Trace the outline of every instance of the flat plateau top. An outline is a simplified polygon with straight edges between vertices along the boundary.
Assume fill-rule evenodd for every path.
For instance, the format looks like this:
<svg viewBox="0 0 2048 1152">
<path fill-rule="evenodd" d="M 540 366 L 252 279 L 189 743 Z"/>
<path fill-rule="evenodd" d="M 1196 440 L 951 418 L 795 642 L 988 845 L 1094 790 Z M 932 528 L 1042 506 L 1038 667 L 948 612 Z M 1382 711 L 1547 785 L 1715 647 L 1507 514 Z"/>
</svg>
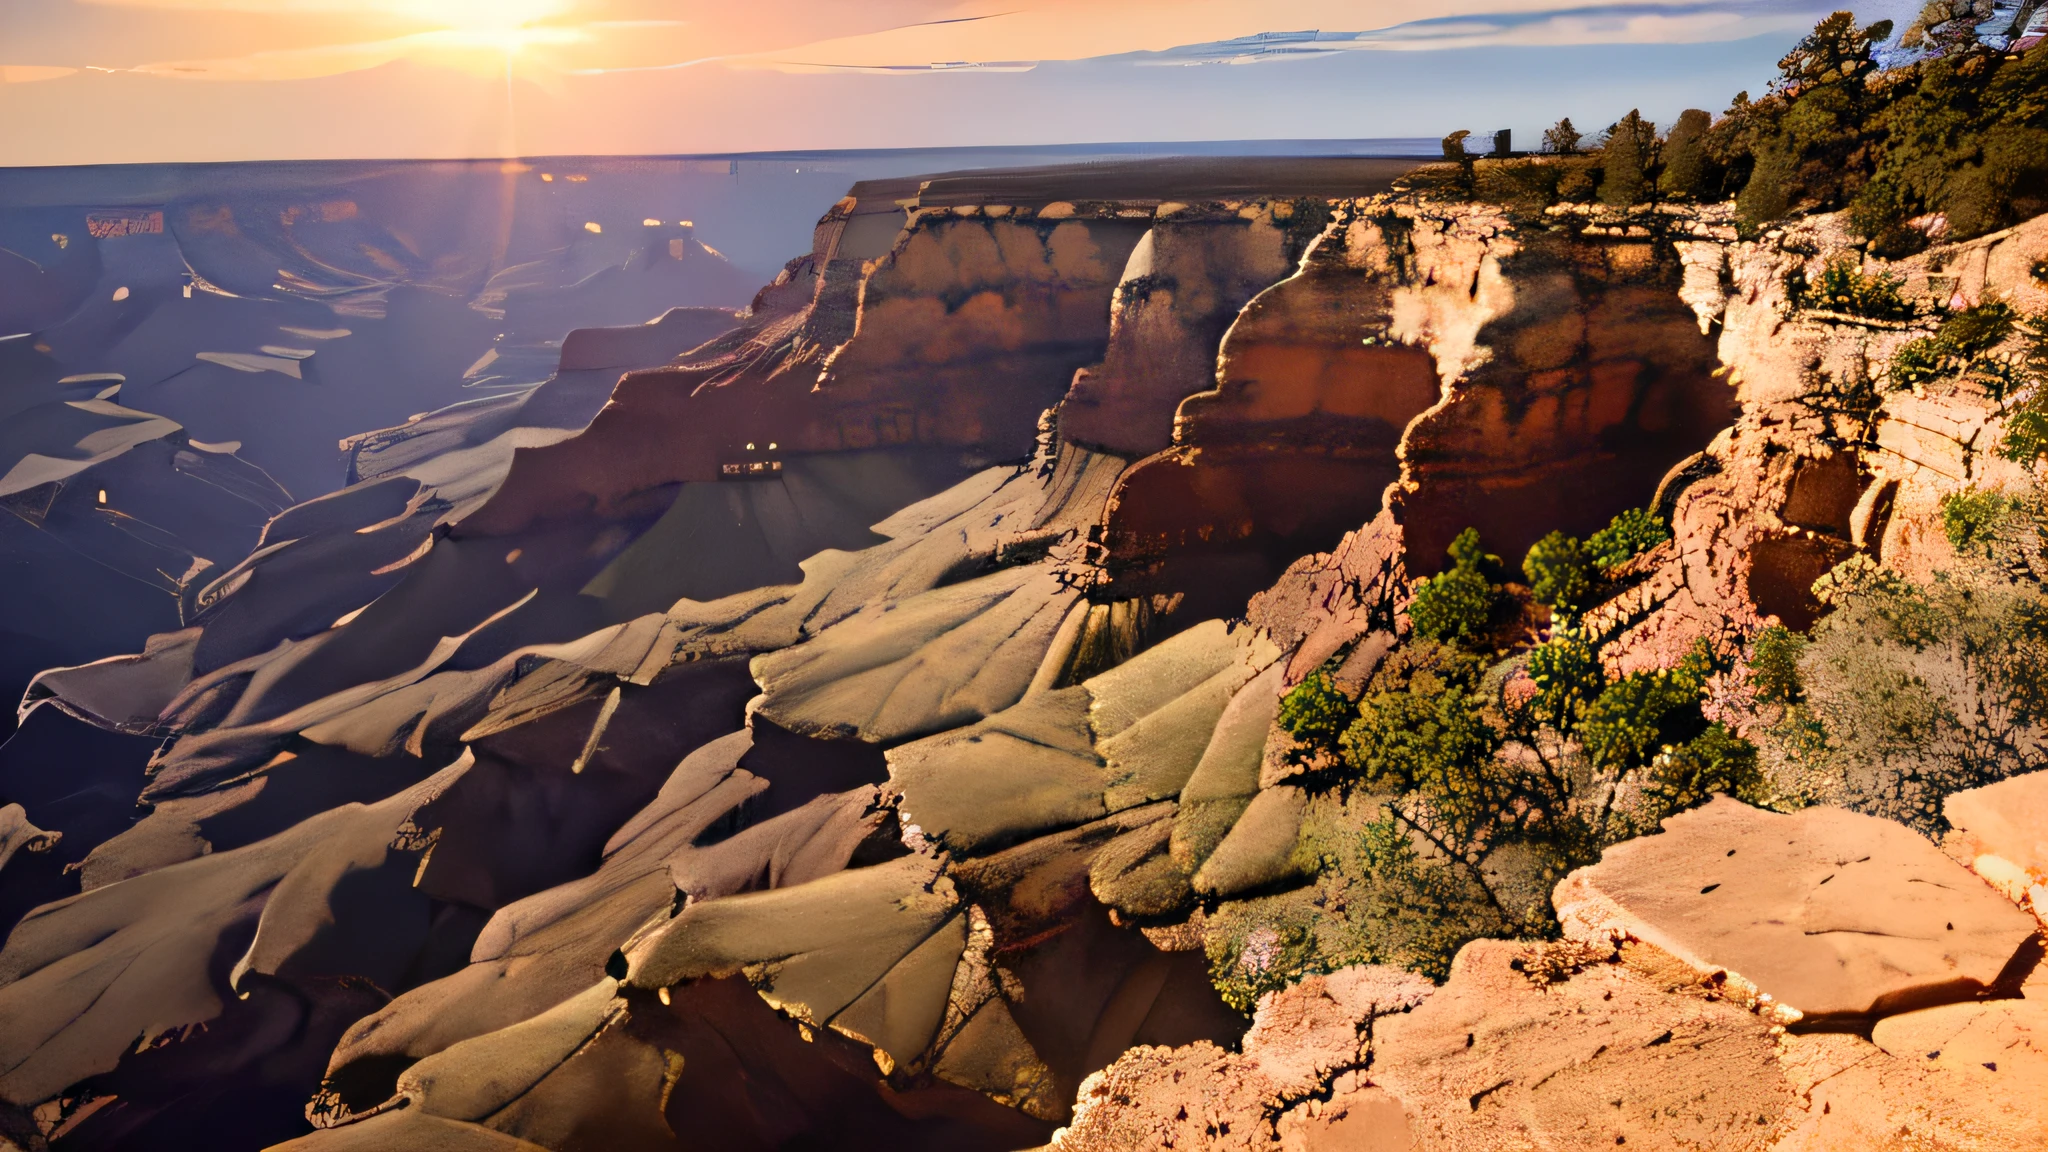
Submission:
<svg viewBox="0 0 2048 1152">
<path fill-rule="evenodd" d="M 926 178 L 918 199 L 920 206 L 945 207 L 982 204 L 1041 205 L 1059 201 L 1208 201 L 1309 196 L 1322 197 L 1364 196 L 1389 191 L 1395 179 L 1429 161 L 1370 157 L 1178 157 L 1076 163 L 1025 168 L 981 170 L 940 174 Z"/>
</svg>

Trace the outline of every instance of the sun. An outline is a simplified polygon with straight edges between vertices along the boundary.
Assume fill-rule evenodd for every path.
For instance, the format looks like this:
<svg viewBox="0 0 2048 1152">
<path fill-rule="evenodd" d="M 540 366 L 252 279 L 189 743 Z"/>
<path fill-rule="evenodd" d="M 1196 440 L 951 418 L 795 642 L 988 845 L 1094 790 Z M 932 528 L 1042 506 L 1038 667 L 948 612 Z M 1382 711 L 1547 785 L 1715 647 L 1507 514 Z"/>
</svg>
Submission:
<svg viewBox="0 0 2048 1152">
<path fill-rule="evenodd" d="M 390 8 L 433 27 L 433 31 L 423 34 L 439 47 L 495 50 L 509 56 L 536 45 L 564 43 L 581 37 L 577 30 L 554 22 L 569 14 L 571 4 L 564 0 L 392 0 Z"/>
</svg>

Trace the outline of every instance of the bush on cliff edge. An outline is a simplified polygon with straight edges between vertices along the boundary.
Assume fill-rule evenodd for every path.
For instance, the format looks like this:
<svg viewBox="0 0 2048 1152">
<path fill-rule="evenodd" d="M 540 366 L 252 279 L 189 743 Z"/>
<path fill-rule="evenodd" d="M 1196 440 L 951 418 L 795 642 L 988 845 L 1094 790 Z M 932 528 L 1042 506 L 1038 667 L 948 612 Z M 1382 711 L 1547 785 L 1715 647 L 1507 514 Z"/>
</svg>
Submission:
<svg viewBox="0 0 2048 1152">
<path fill-rule="evenodd" d="M 1364 962 L 1397 964 L 1441 978 L 1459 946 L 1481 936 L 1547 935 L 1555 930 L 1548 893 L 1569 869 L 1594 861 L 1605 846 L 1653 828 L 1663 817 L 1723 791 L 1754 801 L 1766 799 L 1753 747 L 1702 713 L 1703 688 L 1725 661 L 1702 645 L 1675 667 L 1609 679 L 1585 637 L 1562 619 L 1545 642 L 1502 659 L 1475 604 L 1465 606 L 1464 629 L 1420 630 L 1386 656 L 1354 701 L 1326 672 L 1313 673 L 1283 699 L 1278 719 L 1295 740 L 1296 783 L 1312 796 L 1295 854 L 1315 879 L 1297 891 L 1223 903 L 1212 913 L 1207 940 L 1214 979 L 1228 1000 L 1241 1006 L 1308 973 Z M 1638 514 L 1618 517 L 1596 554 L 1624 559 L 1661 539 Z M 1453 546 L 1454 565 L 1500 596 L 1481 571 L 1488 558 L 1470 530 Z"/>
</svg>

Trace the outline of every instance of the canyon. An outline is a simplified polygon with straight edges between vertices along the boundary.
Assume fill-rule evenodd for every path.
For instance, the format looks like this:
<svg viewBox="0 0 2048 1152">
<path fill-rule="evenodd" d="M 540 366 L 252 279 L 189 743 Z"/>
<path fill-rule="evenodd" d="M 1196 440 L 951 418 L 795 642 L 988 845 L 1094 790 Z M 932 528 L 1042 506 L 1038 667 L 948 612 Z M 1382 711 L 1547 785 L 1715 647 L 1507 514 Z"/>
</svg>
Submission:
<svg viewBox="0 0 2048 1152">
<path fill-rule="evenodd" d="M 1824 215 L 1742 238 L 1727 205 L 1531 210 L 1417 192 L 1396 161 L 1129 162 L 857 183 L 743 313 L 572 334 L 550 381 L 512 401 L 443 409 L 349 439 L 350 484 L 308 501 L 244 496 L 248 555 L 192 581 L 177 622 L 133 651 L 38 674 L 0 763 L 0 1001 L 0 1140 L 22 1149 L 1056 1148 L 2021 1147 L 2047 1138 L 2037 825 L 1996 819 L 2042 802 L 2039 773 L 1950 799 L 1948 854 L 1902 824 L 1826 806 L 1781 815 L 1720 796 L 1557 882 L 1558 939 L 1467 943 L 1442 984 L 1378 963 L 1313 974 L 1239 1012 L 1214 984 L 1211 944 L 1233 912 L 1306 890 L 1306 787 L 1290 763 L 1281 702 L 1314 674 L 1358 691 L 1407 639 L 1410 595 L 1467 527 L 1503 556 L 1649 508 L 1672 537 L 1630 561 L 1585 615 L 1585 635 L 1615 673 L 1673 667 L 1698 639 L 1738 645 L 1770 622 L 1804 629 L 1825 610 L 1812 586 L 1852 555 L 1923 580 L 1952 562 L 1943 497 L 2024 476 L 1990 450 L 2005 409 L 1968 389 L 1887 392 L 1856 434 L 1810 402 L 1818 381 L 1873 378 L 1916 330 L 1798 312 L 1785 276 L 1855 247 L 1841 220 Z M 1835 963 L 1864 983 L 1819 997 L 1795 947 L 1723 939 L 1728 914 L 1693 895 L 1725 843 L 1776 844 L 1777 820 L 1818 845 L 1773 867 L 1810 885 L 1755 895 L 1805 908 L 1857 845 L 1879 863 L 1826 895 Z M 2048 309 L 2046 221 L 1886 263 L 1907 299 Z M 120 429 L 127 459 L 231 490 L 234 460 L 99 400 L 69 408 Z"/>
</svg>

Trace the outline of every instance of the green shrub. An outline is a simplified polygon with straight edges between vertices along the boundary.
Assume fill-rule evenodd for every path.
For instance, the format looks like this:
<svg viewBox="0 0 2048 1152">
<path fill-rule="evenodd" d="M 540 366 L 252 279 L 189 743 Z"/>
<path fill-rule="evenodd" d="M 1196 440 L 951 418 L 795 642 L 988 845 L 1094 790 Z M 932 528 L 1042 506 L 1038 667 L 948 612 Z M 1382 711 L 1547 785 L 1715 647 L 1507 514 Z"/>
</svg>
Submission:
<svg viewBox="0 0 2048 1152">
<path fill-rule="evenodd" d="M 1416 582 L 1407 611 L 1413 634 L 1424 640 L 1448 641 L 1479 636 L 1484 633 L 1498 591 L 1481 569 L 1495 559 L 1484 554 L 1477 531 L 1467 527 L 1446 550 L 1453 562 L 1452 567 L 1436 576 Z"/>
<path fill-rule="evenodd" d="M 1499 565 L 1499 558 L 1485 552 L 1477 528 L 1468 527 L 1459 533 L 1445 551 L 1456 566 L 1476 570 Z"/>
<path fill-rule="evenodd" d="M 1315 933 L 1320 911 L 1300 893 L 1285 893 L 1260 899 L 1226 902 L 1205 924 L 1204 943 L 1212 981 L 1225 1002 L 1241 1013 L 1250 1014 L 1263 994 L 1285 987 L 1308 975 L 1333 970 Z"/>
<path fill-rule="evenodd" d="M 1750 234 L 1796 210 L 1824 210 L 1844 204 L 1859 191 L 1870 173 L 1870 120 L 1879 98 L 1866 81 L 1876 67 L 1873 49 L 1889 35 L 1889 21 L 1859 28 L 1850 13 L 1838 12 L 1822 20 L 1780 63 L 1780 75 L 1766 99 L 1732 109 L 1730 119 L 1742 119 L 1722 138 L 1732 166 L 1739 171 L 1746 159 L 1751 173 L 1737 200 L 1740 224 Z"/>
<path fill-rule="evenodd" d="M 1847 12 L 1825 18 L 1780 63 L 1780 75 L 1767 96 L 1751 102 L 1744 92 L 1705 134 L 1704 153 L 1720 173 L 1719 192 L 1737 191 L 1738 222 L 1747 236 L 1790 214 L 1850 209 L 1850 222 L 1880 256 L 1897 257 L 1925 247 L 1929 239 L 1913 220 L 1940 213 L 1952 239 L 1968 239 L 2048 210 L 2048 50 L 2041 47 L 2010 55 L 1978 48 L 1965 20 L 1944 23 L 1960 40 L 1934 57 L 1878 73 L 1874 50 L 1889 33 L 1888 21 L 1860 28 Z M 1666 172 L 1678 170 L 1679 133 L 1666 143 Z"/>
<path fill-rule="evenodd" d="M 1642 119 L 1638 110 L 1633 110 L 1608 129 L 1602 152 L 1602 179 L 1599 191 L 1600 200 L 1610 206 L 1626 208 L 1646 198 L 1646 193 L 1653 188 L 1646 176 L 1655 160 L 1655 125 Z"/>
<path fill-rule="evenodd" d="M 1713 723 L 1691 740 L 1661 752 L 1654 758 L 1645 790 L 1646 819 L 1653 815 L 1658 822 L 1671 813 L 1694 807 L 1721 793 L 1753 805 L 1767 805 L 1773 798 L 1760 767 L 1757 749 L 1752 743 L 1737 736 L 1720 723 Z"/>
<path fill-rule="evenodd" d="M 2044 410 L 2037 393 L 2009 415 L 1998 449 L 2000 455 L 2012 461 L 2032 466 L 2048 455 L 2048 410 Z"/>
<path fill-rule="evenodd" d="M 1526 211 L 1540 210 L 1557 202 L 1563 169 L 1559 164 L 1531 159 L 1481 161 L 1476 168 L 1475 197 L 1481 200 L 1505 204 Z"/>
<path fill-rule="evenodd" d="M 1603 769 L 1625 771 L 1645 766 L 1660 747 L 1689 741 L 1703 725 L 1698 707 L 1707 674 L 1712 670 L 1712 659 L 1702 642 L 1675 668 L 1628 675 L 1610 684 L 1585 707 L 1577 732 L 1593 765 Z"/>
<path fill-rule="evenodd" d="M 1477 570 L 1460 567 L 1417 582 L 1408 610 L 1414 635 L 1424 639 L 1453 640 L 1475 636 L 1483 632 L 1490 614 L 1495 593 L 1494 589 Z"/>
<path fill-rule="evenodd" d="M 1587 540 L 1587 558 L 1600 569 L 1611 569 L 1671 538 L 1670 532 L 1661 519 L 1642 509 L 1628 509 L 1617 515 L 1608 526 L 1596 532 Z"/>
<path fill-rule="evenodd" d="M 1754 154 L 1750 175 L 1736 198 L 1738 225 L 1743 236 L 1753 237 L 1768 225 L 1784 217 L 1791 207 L 1791 185 L 1797 170 L 1796 158 L 1790 145 L 1784 142 L 1774 142 Z"/>
<path fill-rule="evenodd" d="M 1488 891 L 1454 860 L 1434 848 L 1390 808 L 1372 804 L 1369 820 L 1341 809 L 1311 815 L 1308 838 L 1319 848 L 1318 904 L 1327 911 L 1318 927 L 1317 942 L 1330 969 L 1358 963 L 1393 964 L 1439 980 L 1448 976 L 1451 960 L 1462 945 L 1478 937 L 1517 935 L 1535 920 L 1519 921 L 1503 912 Z"/>
<path fill-rule="evenodd" d="M 1999 455 L 2032 468 L 2048 453 L 2048 316 L 2035 315 L 2017 322 L 2023 338 L 2021 352 L 2014 362 L 2014 386 L 2007 395 L 2017 394 L 2018 401 L 2007 413 L 2006 429 L 1998 447 Z"/>
<path fill-rule="evenodd" d="M 1557 192 L 1559 199 L 1568 202 L 1579 203 L 1591 200 L 1597 191 L 1598 184 L 1596 176 L 1598 169 L 1597 162 L 1579 158 L 1573 158 L 1557 163 L 1559 170 Z"/>
<path fill-rule="evenodd" d="M 2048 192 L 2048 119 L 2042 116 L 2044 97 L 2048 97 L 2048 55 L 2038 47 L 2009 60 L 1999 53 L 1953 52 L 1913 65 L 1883 89 L 1883 105 L 1869 116 L 1864 132 L 1873 143 L 1859 167 L 1866 167 L 1871 176 L 1854 197 L 1852 224 L 1885 247 L 1910 217 L 1939 212 L 1947 218 L 1950 239 L 1969 239 L 2041 212 Z"/>
<path fill-rule="evenodd" d="M 1911 318 L 1915 310 L 1900 295 L 1903 278 L 1891 273 L 1864 274 L 1860 258 L 1853 253 L 1837 253 L 1825 262 L 1817 281 L 1811 283 L 1803 270 L 1795 270 L 1786 276 L 1786 298 L 1794 311 L 1817 310 L 1881 321 L 1897 321 Z"/>
<path fill-rule="evenodd" d="M 1992 354 L 2020 328 L 2021 319 L 2009 305 L 1996 301 L 1989 301 L 1947 317 L 1933 335 L 1908 342 L 1894 354 L 1887 374 L 1894 389 L 1920 389 L 1941 379 L 1969 378 L 1996 401 L 2003 401 L 2019 382 L 2026 362 Z"/>
<path fill-rule="evenodd" d="M 1937 335 L 1956 356 L 1966 358 L 1981 356 L 2007 340 L 2016 330 L 2018 318 L 2014 310 L 2003 302 L 1991 300 L 1955 314 L 1944 321 Z"/>
<path fill-rule="evenodd" d="M 1504 689 L 1516 660 L 1488 669 L 1480 656 L 1454 644 L 1417 640 L 1389 652 L 1367 685 L 1333 762 L 1318 761 L 1299 779 L 1311 796 L 1294 857 L 1314 870 L 1311 885 L 1288 893 L 1220 902 L 1203 929 L 1212 977 L 1227 1002 L 1247 1011 L 1260 994 L 1315 972 L 1361 963 L 1396 964 L 1442 979 L 1460 946 L 1478 937 L 1545 936 L 1557 931 L 1548 894 L 1571 869 L 1597 859 L 1604 848 L 1720 791 L 1754 801 L 1769 794 L 1751 744 L 1700 715 L 1701 688 L 1713 662 L 1703 644 L 1676 668 L 1605 682 L 1596 653 L 1582 635 L 1562 625 L 1526 659 L 1539 694 L 1529 706 L 1509 706 Z M 1322 685 L 1298 691 L 1285 719 L 1291 730 L 1322 731 L 1342 709 L 1340 693 Z M 1468 537 L 1455 557 L 1472 572 L 1486 559 Z"/>
<path fill-rule="evenodd" d="M 1572 731 L 1584 709 L 1605 688 L 1605 674 L 1597 655 L 1580 629 L 1562 623 L 1553 627 L 1550 638 L 1530 651 L 1524 667 L 1537 689 L 1537 696 L 1529 703 L 1537 723 L 1565 732 Z"/>
<path fill-rule="evenodd" d="M 1317 670 L 1282 697 L 1277 716 L 1278 722 L 1308 752 L 1335 752 L 1339 739 L 1357 715 L 1356 707 L 1325 670 Z"/>
<path fill-rule="evenodd" d="M 1538 922 L 1518 923 L 1500 912 L 1484 887 L 1376 798 L 1339 799 L 1322 796 L 1310 802 L 1298 848 L 1315 864 L 1315 882 L 1295 891 L 1222 902 L 1204 921 L 1204 941 L 1212 979 L 1226 1003 L 1248 1014 L 1262 995 L 1308 975 L 1366 963 L 1397 965 L 1441 981 L 1458 949 L 1479 936 L 1514 936 Z"/>
<path fill-rule="evenodd" d="M 1980 554 L 1990 558 L 1997 547 L 2000 531 L 2015 510 L 2015 502 L 1998 493 L 1971 488 L 1945 495 L 1941 501 L 1941 519 L 1945 535 L 1958 554 Z"/>
<path fill-rule="evenodd" d="M 1593 588 L 1594 570 L 1582 542 L 1554 529 L 1530 548 L 1522 564 L 1534 599 L 1568 618 L 1575 618 L 1582 611 Z"/>
<path fill-rule="evenodd" d="M 1772 705 L 1787 706 L 1798 703 L 1803 697 L 1798 665 L 1807 645 L 1806 637 L 1781 625 L 1770 625 L 1760 631 L 1751 641 L 1748 682 L 1761 702 Z"/>
<path fill-rule="evenodd" d="M 1893 356 L 1887 371 L 1890 382 L 1895 391 L 1918 390 L 1947 376 L 1950 371 L 1949 359 L 1934 336 L 1917 338 L 1900 347 Z"/>
<path fill-rule="evenodd" d="M 1946 503 L 1943 525 L 1963 541 L 1955 568 L 1925 583 L 1911 581 L 1857 554 L 1815 584 L 1815 591 L 1830 608 L 1803 644 L 1783 639 L 1757 694 L 1765 771 L 1775 792 L 1798 801 L 1839 804 L 1908 824 L 1933 836 L 1943 831 L 1941 800 L 1954 792 L 2048 766 L 2048 560 L 2042 553 L 2048 514 L 2038 493 L 2029 490 L 1994 511 L 1980 495 L 1967 494 Z M 1796 676 L 1781 669 L 1787 655 L 1796 662 Z"/>
<path fill-rule="evenodd" d="M 1501 779 L 1494 760 L 1503 736 L 1485 716 L 1483 699 L 1474 691 L 1475 661 L 1447 661 L 1413 668 L 1405 683 L 1370 692 L 1359 703 L 1358 717 L 1341 737 L 1340 745 L 1348 771 L 1358 787 L 1372 794 L 1418 794 L 1437 817 L 1466 837 L 1501 803 Z"/>
<path fill-rule="evenodd" d="M 1554 154 L 1564 155 L 1576 152 L 1583 137 L 1575 127 L 1569 117 L 1561 118 L 1552 128 L 1544 132 L 1542 140 L 1543 151 Z"/>
</svg>

